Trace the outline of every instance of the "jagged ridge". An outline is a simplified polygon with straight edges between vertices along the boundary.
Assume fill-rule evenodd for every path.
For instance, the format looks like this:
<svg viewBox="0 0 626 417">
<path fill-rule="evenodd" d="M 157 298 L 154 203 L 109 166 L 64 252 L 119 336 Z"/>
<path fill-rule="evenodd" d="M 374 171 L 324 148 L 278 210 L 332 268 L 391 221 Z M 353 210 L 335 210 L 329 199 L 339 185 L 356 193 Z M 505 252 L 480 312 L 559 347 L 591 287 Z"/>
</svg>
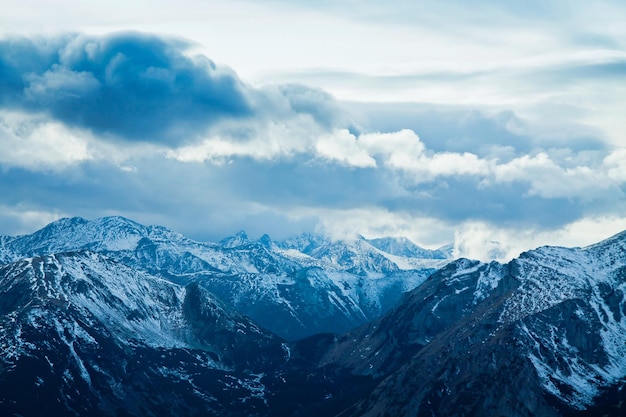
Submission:
<svg viewBox="0 0 626 417">
<path fill-rule="evenodd" d="M 307 235 L 281 242 L 274 242 L 266 234 L 256 241 L 251 241 L 243 231 L 218 243 L 196 242 L 160 226 L 144 226 L 125 218 L 116 216 L 89 221 L 81 218 L 61 219 L 30 235 L 11 238 L 5 237 L 0 243 L 0 254 L 6 262 L 30 256 L 69 251 L 87 250 L 96 251 L 130 267 L 150 273 L 180 284 L 197 282 L 222 299 L 227 305 L 248 315 L 267 328 L 290 340 L 321 332 L 343 332 L 378 317 L 398 301 L 401 294 L 415 287 L 439 266 L 449 261 L 438 254 L 432 258 L 410 258 L 389 254 L 376 248 L 363 238 L 350 242 L 333 242 L 318 236 Z"/>
<path fill-rule="evenodd" d="M 626 233 L 620 235 L 584 249 L 545 247 L 525 253 L 507 264 L 485 263 L 461 259 L 446 266 L 413 291 L 391 312 L 375 322 L 347 334 L 330 347 L 321 360 L 321 364 L 343 366 L 358 374 L 371 375 L 379 379 L 379 384 L 341 415 L 373 416 L 383 412 L 393 415 L 552 416 L 588 413 L 592 416 L 601 407 L 618 415 L 625 397 L 617 394 L 624 387 L 626 368 Z M 611 404 L 604 396 L 611 395 Z"/>
</svg>

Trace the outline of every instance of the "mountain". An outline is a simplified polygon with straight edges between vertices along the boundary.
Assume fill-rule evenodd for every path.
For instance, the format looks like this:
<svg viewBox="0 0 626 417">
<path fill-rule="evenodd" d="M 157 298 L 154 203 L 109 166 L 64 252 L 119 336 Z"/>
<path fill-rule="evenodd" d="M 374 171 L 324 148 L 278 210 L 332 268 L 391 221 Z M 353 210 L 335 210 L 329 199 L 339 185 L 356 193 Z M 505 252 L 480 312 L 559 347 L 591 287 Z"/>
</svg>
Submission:
<svg viewBox="0 0 626 417">
<path fill-rule="evenodd" d="M 598 244 L 585 248 L 544 247 L 524 254 L 507 264 L 485 263 L 463 259 L 450 263 L 404 297 L 399 305 L 380 319 L 345 335 L 329 345 L 319 362 L 320 366 L 338 366 L 357 375 L 368 375 L 376 380 L 375 385 L 341 412 L 341 416 L 409 415 L 519 416 L 604 415 L 624 415 L 626 370 L 626 232 Z"/>
<path fill-rule="evenodd" d="M 237 296 L 269 321 L 276 310 L 262 310 L 280 300 L 294 317 L 303 318 L 319 327 L 330 326 L 324 319 L 346 317 L 366 305 L 358 296 L 371 290 L 368 300 L 379 300 L 388 277 L 409 280 L 401 274 L 416 274 L 393 261 L 404 250 L 379 240 L 373 244 L 362 238 L 347 242 L 333 242 L 311 234 L 276 243 L 267 236 L 255 241 L 240 235 L 226 244 L 198 243 L 161 227 L 146 227 L 120 217 L 87 221 L 79 218 L 61 220 L 32 235 L 0 238 L 4 261 L 0 271 L 0 415 L 193 416 L 483 416 L 622 416 L 626 404 L 626 232 L 585 248 L 544 247 L 526 252 L 507 264 L 460 259 L 450 262 L 403 294 L 398 303 L 381 316 L 343 334 L 321 333 L 288 342 L 232 307 Z M 315 313 L 331 311 L 315 321 Z"/>
<path fill-rule="evenodd" d="M 390 237 L 367 240 L 371 245 L 380 250 L 389 254 L 408 258 L 425 259 L 440 259 L 442 260 L 451 258 L 452 254 L 452 245 L 447 245 L 435 250 L 430 250 L 424 249 L 416 245 L 408 239 L 404 237 L 398 237 L 394 238 Z"/>
<path fill-rule="evenodd" d="M 241 230 L 241 231 L 237 232 L 234 236 L 228 237 L 224 239 L 219 242 L 221 247 L 228 248 L 232 248 L 244 245 L 250 242 L 250 241 L 245 231 Z"/>
<path fill-rule="evenodd" d="M 30 235 L 14 237 L 2 237 L 0 241 L 0 262 L 9 262 L 25 257 L 51 254 L 60 252 L 89 250 L 100 253 L 125 265 L 183 285 L 196 282 L 217 296 L 228 306 L 249 316 L 261 325 L 284 338 L 292 340 L 322 332 L 342 333 L 378 317 L 397 303 L 403 293 L 417 286 L 431 273 L 450 260 L 438 255 L 432 258 L 411 258 L 387 253 L 374 247 L 365 238 L 352 241 L 330 241 L 320 236 L 305 235 L 281 242 L 273 242 L 267 234 L 255 241 L 249 239 L 244 231 L 215 243 L 196 242 L 161 226 L 145 226 L 123 217 L 113 216 L 90 221 L 80 218 L 61 219 Z"/>
<path fill-rule="evenodd" d="M 281 339 L 262 329 L 244 316 L 229 309 L 195 283 L 183 287 L 129 268 L 98 254 L 84 251 L 28 258 L 0 267 L 0 276 L 0 414 L 33 416 L 66 415 L 162 415 L 166 416 L 215 414 L 224 415 L 252 415 L 265 407 L 259 375 L 254 372 L 273 361 L 283 362 L 285 345 Z"/>
</svg>

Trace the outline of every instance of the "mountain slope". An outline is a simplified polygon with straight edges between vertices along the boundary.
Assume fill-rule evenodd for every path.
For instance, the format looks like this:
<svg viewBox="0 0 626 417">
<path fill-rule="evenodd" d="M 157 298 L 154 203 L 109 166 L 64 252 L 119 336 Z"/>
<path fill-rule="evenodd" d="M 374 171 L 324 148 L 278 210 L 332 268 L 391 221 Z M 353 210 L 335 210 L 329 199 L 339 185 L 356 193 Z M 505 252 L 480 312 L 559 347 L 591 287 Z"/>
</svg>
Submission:
<svg viewBox="0 0 626 417">
<path fill-rule="evenodd" d="M 82 252 L 30 258 L 0 267 L 0 274 L 0 415 L 206 415 L 207 411 L 222 415 L 241 415 L 241 410 L 251 413 L 266 406 L 255 371 L 271 362 L 284 360 L 282 340 L 258 327 L 247 318 L 229 310 L 196 284 L 183 287 L 129 268 L 94 253 Z M 229 407 L 245 399 L 248 405 L 234 411 Z"/>
<path fill-rule="evenodd" d="M 322 357 L 320 364 L 343 366 L 360 375 L 370 375 L 378 380 L 377 386 L 352 404 L 341 416 L 367 416 L 383 415 L 550 416 L 590 413 L 600 409 L 617 411 L 626 398 L 622 391 L 626 377 L 626 233 L 582 250 L 547 247 L 525 253 L 506 265 L 464 260 L 455 261 L 432 276 L 423 284 L 409 293 L 395 309 L 380 319 L 340 338 Z"/>
<path fill-rule="evenodd" d="M 371 300 L 380 300 L 382 281 L 409 271 L 382 272 L 392 264 L 374 261 L 380 256 L 391 261 L 395 255 L 383 252 L 362 239 L 357 243 L 328 242 L 317 237 L 303 237 L 289 244 L 269 240 L 229 239 L 227 246 L 194 243 L 165 229 L 139 227 L 114 218 L 126 226 L 101 241 L 75 236 L 76 241 L 102 252 L 85 250 L 30 257 L 0 266 L 0 415 L 85 415 L 368 416 L 623 416 L 626 394 L 626 232 L 586 248 L 541 247 L 505 264 L 461 259 L 451 262 L 406 293 L 400 302 L 382 317 L 343 335 L 321 334 L 286 343 L 214 298 L 203 286 L 224 290 L 220 297 L 237 296 L 269 321 L 282 317 L 267 313 L 263 299 L 282 300 L 289 314 L 312 321 L 347 316 L 367 305 L 359 296 L 373 284 Z M 16 248 L 27 251 L 26 239 L 39 251 L 61 248 L 62 227 L 54 233 L 0 240 L 4 253 L 16 257 Z M 167 280 L 147 273 L 147 264 L 200 269 L 180 276 L 160 268 Z M 226 269 L 204 270 L 215 259 L 222 265 L 241 262 L 230 276 Z M 182 257 L 206 247 L 215 258 Z M 74 227 L 91 229 L 79 220 Z M 317 312 L 327 310 L 330 315 L 316 317 Z M 174 263 L 171 259 L 201 261 Z M 363 270 L 349 272 L 348 264 Z M 228 285 L 242 285 L 229 293 Z M 137 242 L 124 248 L 120 242 Z"/>
</svg>

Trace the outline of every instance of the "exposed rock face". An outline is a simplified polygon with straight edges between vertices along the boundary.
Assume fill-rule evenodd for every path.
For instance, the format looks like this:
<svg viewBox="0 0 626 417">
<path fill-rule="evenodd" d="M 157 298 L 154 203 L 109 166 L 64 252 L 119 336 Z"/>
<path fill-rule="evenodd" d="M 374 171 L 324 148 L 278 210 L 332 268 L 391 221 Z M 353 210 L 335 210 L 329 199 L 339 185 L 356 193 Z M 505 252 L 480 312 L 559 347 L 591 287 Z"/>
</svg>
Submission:
<svg viewBox="0 0 626 417">
<path fill-rule="evenodd" d="M 626 310 L 624 265 L 626 261 L 626 236 L 622 235 L 585 249 L 543 248 L 525 254 L 506 265 L 459 260 L 442 269 L 406 296 L 396 308 L 381 319 L 341 337 L 320 360 L 322 364 L 341 364 L 362 375 L 371 375 L 378 380 L 376 387 L 341 415 L 390 415 L 539 416 L 575 415 L 589 410 L 620 409 L 626 396 L 620 394 L 626 375 Z"/>
<path fill-rule="evenodd" d="M 0 267 L 0 343 L 2 350 L 0 361 L 0 414 L 33 416 L 66 415 L 204 415 L 208 412 L 223 415 L 240 415 L 244 410 L 252 415 L 257 408 L 265 409 L 256 370 L 284 360 L 281 339 L 261 329 L 244 316 L 229 310 L 196 284 L 183 287 L 129 268 L 96 254 L 83 252 L 30 258 Z M 242 400 L 248 401 L 244 408 L 237 404 Z"/>
</svg>

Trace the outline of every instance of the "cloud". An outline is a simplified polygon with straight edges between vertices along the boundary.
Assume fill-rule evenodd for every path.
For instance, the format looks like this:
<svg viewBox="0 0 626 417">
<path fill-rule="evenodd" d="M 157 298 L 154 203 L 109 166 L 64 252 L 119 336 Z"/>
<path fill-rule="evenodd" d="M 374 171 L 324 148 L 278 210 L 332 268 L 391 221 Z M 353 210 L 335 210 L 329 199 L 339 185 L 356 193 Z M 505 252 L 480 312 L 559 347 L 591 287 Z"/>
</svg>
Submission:
<svg viewBox="0 0 626 417">
<path fill-rule="evenodd" d="M 454 255 L 458 257 L 465 257 L 484 261 L 497 260 L 505 262 L 517 257 L 524 251 L 546 245 L 571 247 L 591 245 L 609 237 L 626 228 L 626 216 L 591 216 L 576 220 L 557 228 L 548 229 L 503 227 L 487 222 L 471 221 L 465 222 L 456 229 L 454 238 L 455 244 Z"/>
<path fill-rule="evenodd" d="M 536 149 L 566 148 L 575 152 L 586 150 L 606 150 L 607 146 L 598 131 L 582 123 L 577 119 L 583 115 L 579 111 L 576 118 L 569 117 L 551 125 L 542 119 L 526 119 L 511 110 L 495 110 L 472 105 L 438 105 L 427 103 L 381 103 L 351 102 L 345 105 L 349 111 L 353 112 L 366 131 L 392 132 L 407 129 L 417 132 L 425 145 L 434 152 L 470 152 L 482 157 L 497 157 L 503 161 L 527 154 Z M 542 112 L 549 115 L 551 119 L 557 118 L 555 112 L 572 112 L 576 110 L 570 106 L 566 109 L 542 108 Z"/>
<path fill-rule="evenodd" d="M 496 169 L 507 165 L 477 159 L 489 169 L 474 173 L 468 168 L 457 168 L 448 164 L 464 164 L 463 154 L 432 153 L 412 131 L 383 134 L 364 134 L 356 137 L 343 130 L 343 140 L 376 161 L 376 168 L 358 160 L 330 158 L 318 154 L 316 148 L 268 159 L 247 152 L 255 147 L 241 146 L 242 154 L 233 154 L 229 148 L 222 153 L 220 164 L 213 160 L 192 163 L 157 151 L 148 153 L 132 152 L 123 160 L 108 160 L 96 157 L 77 163 L 66 164 L 62 170 L 45 171 L 15 166 L 0 175 L 0 193 L 3 205 L 14 213 L 25 207 L 32 212 L 69 214 L 93 218 L 109 214 L 121 214 L 146 223 L 164 224 L 198 239 L 216 241 L 244 227 L 252 236 L 267 233 L 278 238 L 316 228 L 336 237 L 360 234 L 373 238 L 387 234 L 407 235 L 418 243 L 432 247 L 452 241 L 458 229 L 459 252 L 474 257 L 486 257 L 467 249 L 476 240 L 469 240 L 474 234 L 483 249 L 493 246 L 490 256 L 512 253 L 518 249 L 491 245 L 490 241 L 513 242 L 515 236 L 562 229 L 587 217 L 618 216 L 625 208 L 619 170 L 613 180 L 607 174 L 621 167 L 622 150 L 588 168 L 599 175 L 604 173 L 591 198 L 585 198 L 584 188 L 572 188 L 567 181 L 567 170 L 547 155 L 508 163 L 517 169 L 507 178 Z M 402 169 L 387 164 L 394 154 L 405 150 L 423 165 L 404 164 Z M 555 186 L 531 193 L 543 181 Z M 522 243 L 541 244 L 540 240 L 520 239 Z M 189 149 L 188 157 L 193 160 L 195 150 Z M 508 233 L 500 235 L 492 231 L 501 229 Z M 604 187 L 602 181 L 610 181 L 611 188 Z M 90 148 L 95 156 L 102 149 Z M 497 181 L 496 173 L 508 179 Z M 446 163 L 444 170 L 435 163 Z M 577 175 L 589 175 L 582 170 Z M 576 175 L 570 182 L 576 184 Z"/>
<path fill-rule="evenodd" d="M 61 123 L 22 113 L 14 112 L 10 113 L 0 114 L 0 147 L 2 151 L 0 155 L 0 165 L 7 167 L 20 167 L 32 170 L 54 170 L 61 169 L 93 158 L 88 143 L 89 134 L 76 129 L 69 128 Z"/>
<path fill-rule="evenodd" d="M 327 129 L 343 124 L 347 122 L 344 111 L 330 94 L 323 90 L 318 88 L 314 88 L 301 84 L 295 84 L 281 84 L 267 85 L 259 88 L 259 99 L 262 100 L 262 107 L 266 109 L 266 113 L 274 118 L 278 117 L 283 118 L 294 114 L 301 115 L 306 115 L 310 118 L 317 124 Z"/>
<path fill-rule="evenodd" d="M 493 107 L 484 104 L 493 97 L 480 89 L 471 91 L 478 100 L 456 104 L 420 103 L 342 103 L 323 90 L 300 84 L 247 85 L 231 70 L 192 53 L 194 45 L 174 38 L 125 32 L 102 36 L 66 35 L 53 38 L 4 38 L 0 45 L 0 221 L 11 231 L 11 222 L 40 222 L 56 213 L 93 218 L 118 213 L 145 223 L 161 223 L 201 240 L 217 240 L 243 227 L 253 236 L 268 232 L 277 238 L 315 228 L 337 236 L 363 234 L 367 236 L 406 235 L 430 248 L 457 239 L 457 253 L 475 257 L 507 257 L 516 252 L 515 236 L 526 246 L 541 243 L 538 239 L 570 234 L 582 239 L 582 229 L 593 232 L 594 225 L 620 226 L 621 222 L 601 219 L 618 218 L 625 209 L 626 155 L 624 148 L 609 145 L 603 131 L 588 122 L 587 100 L 570 100 L 579 82 L 610 75 L 613 81 L 622 75 L 617 57 L 615 67 L 600 68 L 609 54 L 600 54 L 600 61 L 589 60 L 589 77 L 567 66 L 562 69 L 570 81 L 553 85 L 543 97 L 542 87 L 558 78 L 559 71 L 539 73 L 564 61 L 550 56 L 496 68 L 465 68 L 437 76 L 437 66 L 413 77 L 380 75 L 397 88 L 411 84 L 412 101 L 430 98 L 420 90 L 444 87 L 459 97 L 478 84 L 492 83 L 484 77 L 493 73 L 507 100 Z M 564 84 L 568 93 L 562 96 L 553 94 Z M 19 211 L 34 215 L 16 221 Z M 531 103 L 528 112 L 519 103 Z M 363 78 L 364 85 L 377 78 Z M 513 77 L 517 84 L 508 91 Z M 386 94 L 386 83 L 379 88 Z"/>
<path fill-rule="evenodd" d="M 227 137 L 230 142 L 254 142 L 257 136 L 269 136 L 268 130 L 292 132 L 292 141 L 299 141 L 300 131 L 323 132 L 339 125 L 350 125 L 349 117 L 332 96 L 322 90 L 297 84 L 268 85 L 257 88 L 242 82 L 231 69 L 216 64 L 204 56 L 191 54 L 192 43 L 177 39 L 133 32 L 121 32 L 102 36 L 82 35 L 64 35 L 52 39 L 34 38 L 10 38 L 0 40 L 0 109 L 40 114 L 65 125 L 89 131 L 101 139 L 122 142 L 156 143 L 170 147 L 195 144 L 212 137 Z M 217 140 L 217 147 L 229 147 L 223 141 Z M 242 154 L 233 148 L 233 154 Z"/>
<path fill-rule="evenodd" d="M 409 213 L 400 211 L 392 211 L 385 208 L 372 206 L 341 210 L 342 209 L 325 209 L 297 208 L 290 213 L 291 218 L 306 215 L 318 219 L 317 226 L 317 231 L 333 239 L 353 239 L 360 235 L 370 238 L 385 237 L 391 236 L 406 237 L 421 246 L 435 249 L 453 241 L 453 228 L 448 224 L 435 217 L 419 216 L 414 216 Z"/>
<path fill-rule="evenodd" d="M 626 184 L 626 148 L 624 148 L 615 150 L 605 157 L 604 161 L 604 165 L 607 167 L 607 171 L 609 178 L 622 184 Z"/>
<path fill-rule="evenodd" d="M 0 93 L 4 98 L 1 102 L 3 108 L 42 112 L 67 125 L 88 129 L 103 137 L 112 136 L 121 140 L 156 142 L 168 144 L 185 142 L 194 137 L 212 124 L 227 118 L 244 118 L 253 112 L 246 87 L 231 70 L 217 66 L 211 61 L 201 56 L 191 57 L 185 53 L 191 45 L 183 41 L 132 32 L 125 32 L 100 37 L 84 35 L 63 36 L 53 40 L 7 39 L 0 41 Z"/>
<path fill-rule="evenodd" d="M 374 168 L 377 166 L 376 160 L 364 149 L 360 147 L 355 136 L 350 134 L 348 130 L 344 129 L 330 135 L 326 135 L 321 137 L 316 141 L 315 148 L 317 155 L 328 160 L 346 164 L 348 166 L 363 168 L 369 167 Z"/>
<path fill-rule="evenodd" d="M 273 118 L 266 115 L 261 115 L 255 119 L 238 122 L 234 124 L 225 123 L 220 125 L 214 132 L 209 132 L 207 136 L 193 143 L 166 150 L 166 157 L 183 162 L 206 162 L 221 165 L 230 161 L 234 158 L 251 158 L 257 160 L 271 161 L 280 158 L 284 159 L 309 152 L 317 139 L 326 134 L 326 130 L 307 115 L 293 113 L 286 117 Z"/>
<path fill-rule="evenodd" d="M 0 227 L 3 232 L 2 234 L 12 236 L 30 233 L 62 217 L 67 217 L 68 214 L 57 211 L 46 211 L 38 210 L 33 207 L 19 204 L 15 206 L 4 205 L 0 204 Z"/>
<path fill-rule="evenodd" d="M 591 199 L 598 196 L 615 185 L 611 180 L 602 166 L 588 166 L 582 165 L 570 167 L 564 167 L 560 166 L 546 154 L 542 152 L 534 156 L 527 155 L 513 160 L 505 164 L 497 164 L 493 166 L 493 182 L 520 182 L 529 184 L 528 195 L 532 196 L 536 195 L 545 198 L 572 198 Z M 486 179 L 487 184 L 492 179 Z"/>
</svg>

